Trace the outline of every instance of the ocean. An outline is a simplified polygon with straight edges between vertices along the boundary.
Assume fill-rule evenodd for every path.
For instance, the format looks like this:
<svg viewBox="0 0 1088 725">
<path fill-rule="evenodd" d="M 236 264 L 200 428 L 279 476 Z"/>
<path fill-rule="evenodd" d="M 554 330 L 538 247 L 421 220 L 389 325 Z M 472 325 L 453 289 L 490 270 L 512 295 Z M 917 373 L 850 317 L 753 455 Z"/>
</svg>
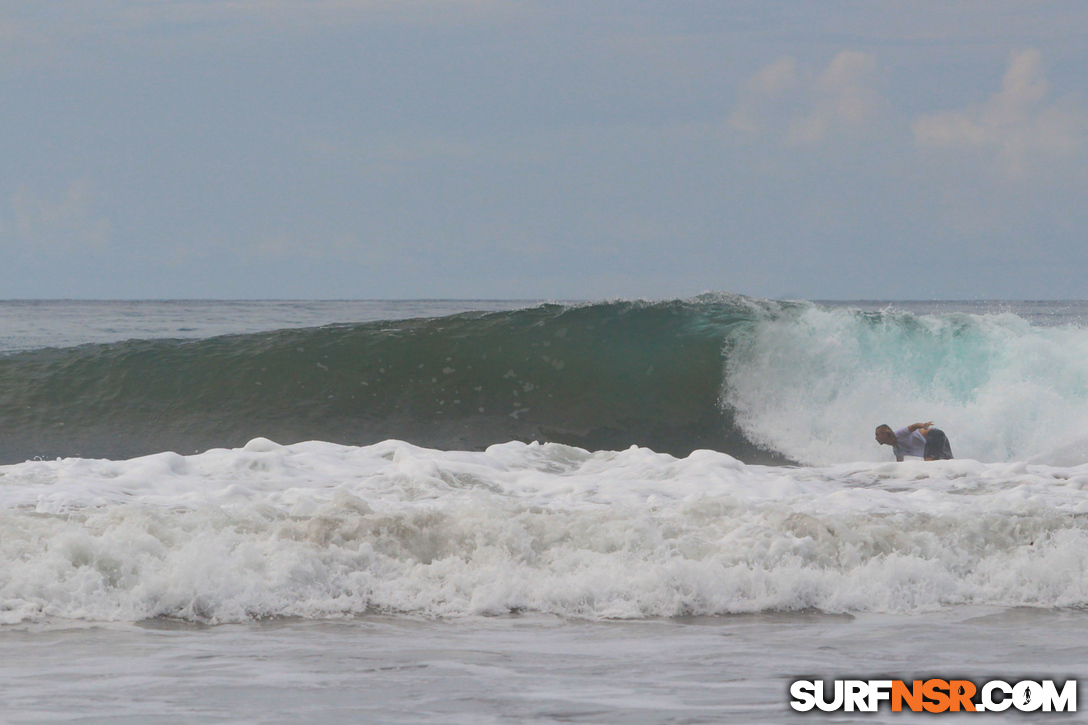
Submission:
<svg viewBox="0 0 1088 725">
<path fill-rule="evenodd" d="M 803 302 L 707 294 L 685 300 L 576 302 L 498 301 L 269 301 L 0 301 L 0 722 L 235 723 L 775 723 L 816 717 L 837 722 L 929 722 L 934 715 L 892 711 L 803 714 L 790 709 L 790 683 L 799 679 L 1078 679 L 1088 665 L 1088 302 Z M 949 435 L 955 460 L 899 463 L 873 440 L 873 428 L 932 420 Z M 1077 721 L 1077 713 L 986 714 L 990 721 Z"/>
</svg>

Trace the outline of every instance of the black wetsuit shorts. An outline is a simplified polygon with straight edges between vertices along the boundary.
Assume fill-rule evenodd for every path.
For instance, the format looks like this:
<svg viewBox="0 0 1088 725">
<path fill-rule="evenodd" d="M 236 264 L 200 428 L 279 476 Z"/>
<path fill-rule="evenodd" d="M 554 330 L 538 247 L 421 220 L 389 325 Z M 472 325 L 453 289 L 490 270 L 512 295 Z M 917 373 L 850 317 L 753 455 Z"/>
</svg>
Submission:
<svg viewBox="0 0 1088 725">
<path fill-rule="evenodd" d="M 926 441 L 924 449 L 924 459 L 945 460 L 953 459 L 953 457 L 948 439 L 944 432 L 935 428 L 930 428 L 926 437 Z"/>
</svg>

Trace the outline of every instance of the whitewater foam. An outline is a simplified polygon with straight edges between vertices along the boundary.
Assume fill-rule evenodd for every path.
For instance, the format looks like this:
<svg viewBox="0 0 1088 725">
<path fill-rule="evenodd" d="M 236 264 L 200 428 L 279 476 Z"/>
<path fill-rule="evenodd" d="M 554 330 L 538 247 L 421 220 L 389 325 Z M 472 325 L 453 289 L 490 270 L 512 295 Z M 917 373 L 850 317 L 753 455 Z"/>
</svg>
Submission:
<svg viewBox="0 0 1088 725">
<path fill-rule="evenodd" d="M 723 385 L 723 404 L 734 413 L 736 424 L 750 440 L 804 464 L 821 465 L 847 460 L 878 460 L 891 454 L 873 442 L 873 429 L 884 422 L 896 427 L 932 420 L 949 435 L 955 456 L 988 461 L 1027 460 L 1066 466 L 1088 462 L 1088 328 L 1071 324 L 1052 327 L 1034 326 L 1012 313 L 980 314 L 954 313 L 923 315 L 887 310 L 880 312 L 822 308 L 812 305 L 791 314 L 762 319 L 731 340 Z"/>
<path fill-rule="evenodd" d="M 746 465 L 725 454 L 699 450 L 682 459 L 644 449 L 594 453 L 558 444 L 502 443 L 483 452 L 435 451 L 392 440 L 362 448 L 315 442 L 284 446 L 260 438 L 237 450 L 218 449 L 191 456 L 164 453 L 125 461 L 68 459 L 0 466 L 0 622 L 58 618 L 129 621 L 162 616 L 220 623 L 272 616 L 335 617 L 378 611 L 450 616 L 528 611 L 589 618 L 628 618 L 816 608 L 823 611 L 920 612 L 957 604 L 1062 607 L 1088 605 L 1088 535 L 1082 522 L 1088 509 L 1088 468 L 961 460 L 931 463 L 858 463 L 798 468 Z"/>
</svg>

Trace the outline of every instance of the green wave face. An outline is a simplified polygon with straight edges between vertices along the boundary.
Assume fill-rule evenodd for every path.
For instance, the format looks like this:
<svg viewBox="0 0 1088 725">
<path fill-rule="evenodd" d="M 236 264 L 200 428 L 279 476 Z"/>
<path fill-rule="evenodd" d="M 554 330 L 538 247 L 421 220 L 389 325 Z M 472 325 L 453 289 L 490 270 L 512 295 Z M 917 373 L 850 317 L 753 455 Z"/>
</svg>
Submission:
<svg viewBox="0 0 1088 725">
<path fill-rule="evenodd" d="M 732 296 L 705 296 L 694 300 L 657 303 L 619 302 L 575 307 L 548 305 L 510 312 L 461 314 L 442 318 L 348 325 L 212 338 L 199 341 L 139 341 L 27 352 L 0 358 L 0 460 L 11 462 L 36 456 L 129 457 L 166 450 L 188 453 L 213 447 L 235 447 L 259 435 L 285 443 L 314 439 L 364 445 L 391 438 L 443 449 L 477 449 L 509 440 L 561 442 L 594 450 L 644 446 L 682 456 L 699 447 L 722 450 L 749 462 L 785 462 L 785 458 L 756 447 L 735 428 L 729 407 L 721 405 L 724 355 L 733 336 L 791 308 Z"/>
</svg>

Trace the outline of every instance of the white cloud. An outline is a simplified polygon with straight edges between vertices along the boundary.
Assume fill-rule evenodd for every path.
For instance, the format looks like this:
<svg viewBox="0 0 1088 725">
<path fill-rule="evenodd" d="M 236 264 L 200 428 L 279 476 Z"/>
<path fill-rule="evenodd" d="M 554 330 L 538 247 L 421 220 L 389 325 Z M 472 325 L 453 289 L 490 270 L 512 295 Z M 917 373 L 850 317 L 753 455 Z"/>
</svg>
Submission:
<svg viewBox="0 0 1088 725">
<path fill-rule="evenodd" d="M 9 201 L 9 214 L 0 227 L 0 242 L 6 243 L 15 254 L 57 257 L 106 251 L 109 247 L 113 230 L 112 223 L 95 208 L 95 195 L 93 185 L 86 179 L 80 179 L 71 183 L 59 200 L 44 199 L 25 185 L 21 185 Z"/>
<path fill-rule="evenodd" d="M 873 80 L 877 66 L 876 55 L 857 51 L 843 51 L 833 58 L 827 69 L 816 80 L 813 87 L 814 106 L 808 114 L 794 120 L 790 125 L 787 139 L 794 143 L 809 143 L 819 141 L 837 128 L 858 128 L 878 115 L 884 104 L 884 99 L 873 89 Z"/>
<path fill-rule="evenodd" d="M 765 67 L 756 73 L 745 83 L 740 95 L 737 108 L 729 119 L 730 125 L 742 131 L 756 134 L 760 129 L 760 113 L 764 107 L 795 87 L 798 82 L 795 58 L 785 57 Z"/>
<path fill-rule="evenodd" d="M 842 51 L 835 56 L 824 70 L 818 73 L 806 68 L 798 69 L 795 59 L 789 57 L 783 58 L 757 72 L 745 84 L 739 96 L 737 106 L 728 123 L 738 131 L 757 133 L 767 129 L 780 131 L 785 142 L 793 144 L 809 144 L 818 142 L 838 132 L 857 130 L 876 118 L 885 110 L 886 101 L 875 88 L 877 60 L 874 54 L 857 51 Z"/>
<path fill-rule="evenodd" d="M 1086 119 L 1085 114 L 1068 102 L 1047 103 L 1049 88 L 1044 73 L 1041 53 L 1035 49 L 1013 53 L 1000 91 L 994 93 L 986 103 L 973 105 L 961 110 L 921 116 L 913 122 L 915 142 L 922 148 L 946 148 L 963 147 L 996 151 L 1009 175 L 1018 176 L 1029 158 L 1034 156 L 1065 157 L 1078 153 L 1082 149 Z"/>
</svg>

